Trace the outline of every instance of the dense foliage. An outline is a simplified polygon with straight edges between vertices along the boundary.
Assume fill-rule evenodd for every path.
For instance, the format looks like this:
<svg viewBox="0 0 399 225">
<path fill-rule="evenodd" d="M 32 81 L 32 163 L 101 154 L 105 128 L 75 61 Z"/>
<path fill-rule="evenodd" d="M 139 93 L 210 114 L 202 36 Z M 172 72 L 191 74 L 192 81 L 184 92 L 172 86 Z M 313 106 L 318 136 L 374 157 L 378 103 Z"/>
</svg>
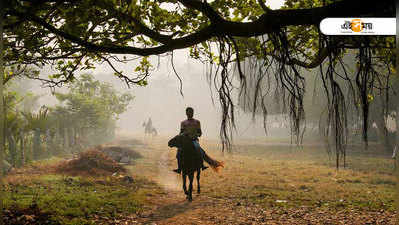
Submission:
<svg viewBox="0 0 399 225">
<path fill-rule="evenodd" d="M 94 80 L 92 76 L 86 74 L 68 85 L 68 91 L 64 93 L 54 93 L 59 103 L 52 107 L 43 105 L 37 110 L 37 102 L 41 96 L 34 95 L 32 92 L 17 92 L 12 90 L 18 90 L 17 81 L 14 86 L 8 85 L 4 101 L 5 105 L 4 109 L 6 117 L 5 147 L 6 151 L 6 159 L 13 166 L 20 166 L 29 161 L 51 156 L 79 151 L 86 147 L 96 144 L 100 144 L 113 138 L 116 126 L 116 121 L 119 115 L 127 110 L 128 105 L 133 98 L 129 93 L 121 94 L 116 91 L 108 84 Z"/>
</svg>

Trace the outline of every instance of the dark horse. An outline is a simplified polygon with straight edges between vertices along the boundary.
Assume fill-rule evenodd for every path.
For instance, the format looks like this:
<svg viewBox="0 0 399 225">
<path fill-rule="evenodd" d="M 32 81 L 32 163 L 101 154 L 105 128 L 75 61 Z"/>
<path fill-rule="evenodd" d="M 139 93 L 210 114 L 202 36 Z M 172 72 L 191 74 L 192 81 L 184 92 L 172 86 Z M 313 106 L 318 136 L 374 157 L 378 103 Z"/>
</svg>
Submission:
<svg viewBox="0 0 399 225">
<path fill-rule="evenodd" d="M 185 195 L 186 193 L 186 198 L 190 201 L 192 201 L 192 193 L 193 185 L 194 173 L 197 172 L 197 181 L 198 187 L 197 192 L 200 193 L 200 176 L 203 159 L 201 153 L 195 147 L 191 138 L 187 136 L 183 135 L 177 135 L 168 142 L 168 147 L 174 147 L 181 148 L 181 166 L 182 170 L 183 188 Z M 189 179 L 189 188 L 187 192 L 186 181 L 187 175 Z"/>
</svg>

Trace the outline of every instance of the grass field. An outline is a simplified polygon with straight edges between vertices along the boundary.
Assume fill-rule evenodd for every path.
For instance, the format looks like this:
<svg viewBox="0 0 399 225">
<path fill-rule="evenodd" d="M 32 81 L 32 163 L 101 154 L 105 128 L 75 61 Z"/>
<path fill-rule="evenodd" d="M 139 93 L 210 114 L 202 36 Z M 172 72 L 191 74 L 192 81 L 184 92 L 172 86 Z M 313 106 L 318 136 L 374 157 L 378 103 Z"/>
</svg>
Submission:
<svg viewBox="0 0 399 225">
<path fill-rule="evenodd" d="M 217 159 L 225 162 L 225 167 L 219 174 L 208 169 L 201 174 L 201 195 L 195 195 L 193 203 L 187 204 L 182 191 L 180 177 L 170 171 L 177 165 L 174 156 L 176 150 L 167 147 L 165 138 L 147 139 L 143 141 L 148 145 L 137 145 L 131 137 L 125 137 L 113 144 L 129 146 L 142 155 L 134 164 L 126 167 L 135 181 L 131 184 L 126 184 L 112 177 L 68 177 L 46 173 L 42 168 L 40 173 L 31 175 L 28 168 L 23 173 L 7 177 L 6 208 L 18 207 L 22 208 L 37 203 L 39 208 L 51 214 L 51 218 L 63 224 L 153 224 L 333 224 L 395 224 L 395 206 L 394 202 L 397 181 L 394 175 L 392 161 L 386 156 L 373 153 L 375 146 L 370 147 L 367 152 L 359 148 L 350 147 L 347 156 L 347 168 L 336 171 L 334 157 L 330 160 L 324 149 L 315 143 L 298 148 L 285 144 L 283 140 L 244 140 L 236 143 L 233 154 L 228 153 L 222 154 L 217 141 L 202 140 L 201 144 L 208 154 Z M 60 159 L 40 163 L 42 165 L 51 164 Z"/>
<path fill-rule="evenodd" d="M 372 210 L 394 210 L 394 201 L 396 180 L 393 174 L 393 168 L 391 160 L 383 157 L 364 155 L 360 153 L 347 155 L 347 168 L 337 171 L 335 167 L 335 160 L 330 160 L 324 150 L 317 146 L 306 146 L 299 148 L 289 146 L 255 145 L 238 145 L 235 154 L 226 157 L 227 166 L 219 178 L 204 179 L 204 182 L 215 180 L 212 190 L 219 190 L 211 195 L 222 197 L 236 198 L 258 203 L 266 207 L 296 207 L 301 206 L 326 208 L 332 211 L 343 209 Z M 284 203 L 276 203 L 281 199 Z"/>
</svg>

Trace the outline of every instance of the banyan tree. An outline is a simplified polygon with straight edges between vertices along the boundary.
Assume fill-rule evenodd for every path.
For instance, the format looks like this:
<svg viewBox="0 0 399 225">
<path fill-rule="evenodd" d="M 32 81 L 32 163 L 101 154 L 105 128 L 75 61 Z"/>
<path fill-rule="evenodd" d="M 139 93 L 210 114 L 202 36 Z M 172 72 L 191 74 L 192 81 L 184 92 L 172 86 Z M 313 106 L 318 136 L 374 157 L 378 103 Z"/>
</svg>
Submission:
<svg viewBox="0 0 399 225">
<path fill-rule="evenodd" d="M 210 85 L 215 86 L 223 113 L 220 134 L 224 146 L 230 146 L 231 132 L 235 126 L 235 105 L 232 93 L 238 89 L 240 99 L 251 101 L 239 103 L 264 116 L 268 115 L 267 92 L 278 93 L 281 102 L 290 118 L 292 135 L 301 135 L 301 125 L 306 117 L 304 110 L 304 96 L 306 80 L 311 78 L 303 76 L 306 69 L 318 69 L 313 75 L 321 78 L 320 89 L 326 95 L 327 109 L 325 136 L 332 136 L 337 156 L 344 154 L 348 132 L 348 107 L 354 106 L 361 115 L 363 139 L 367 144 L 371 100 L 381 96 L 382 114 L 386 116 L 399 109 L 391 103 L 398 78 L 394 76 L 395 54 L 394 56 L 395 40 L 393 36 L 325 36 L 319 30 L 320 21 L 327 17 L 395 17 L 395 0 L 286 0 L 282 9 L 271 9 L 261 0 L 121 0 L 5 0 L 2 8 L 5 66 L 24 71 L 25 65 L 35 66 L 38 71 L 45 65 L 51 65 L 57 72 L 46 77 L 33 75 L 29 77 L 41 80 L 51 87 L 59 86 L 74 79 L 77 71 L 93 69 L 99 63 L 106 64 L 115 71 L 114 75 L 129 85 L 146 85 L 148 77 L 155 68 L 149 56 L 169 57 L 171 64 L 175 63 L 174 50 L 187 49 L 189 55 L 207 65 Z M 129 71 L 119 69 L 118 64 L 137 61 L 137 66 Z M 344 59 L 349 55 L 353 56 L 355 69 L 348 69 Z M 265 80 L 274 80 L 270 86 Z"/>
</svg>

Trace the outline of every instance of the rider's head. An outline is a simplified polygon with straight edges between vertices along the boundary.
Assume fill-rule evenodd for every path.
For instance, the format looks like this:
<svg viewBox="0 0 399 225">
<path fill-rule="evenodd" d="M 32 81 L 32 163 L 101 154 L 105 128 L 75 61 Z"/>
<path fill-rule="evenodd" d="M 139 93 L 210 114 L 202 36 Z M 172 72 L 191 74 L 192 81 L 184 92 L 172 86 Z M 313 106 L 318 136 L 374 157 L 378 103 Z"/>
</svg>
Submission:
<svg viewBox="0 0 399 225">
<path fill-rule="evenodd" d="M 194 111 L 192 107 L 187 107 L 186 110 L 186 114 L 188 118 L 189 119 L 193 118 Z"/>
</svg>

